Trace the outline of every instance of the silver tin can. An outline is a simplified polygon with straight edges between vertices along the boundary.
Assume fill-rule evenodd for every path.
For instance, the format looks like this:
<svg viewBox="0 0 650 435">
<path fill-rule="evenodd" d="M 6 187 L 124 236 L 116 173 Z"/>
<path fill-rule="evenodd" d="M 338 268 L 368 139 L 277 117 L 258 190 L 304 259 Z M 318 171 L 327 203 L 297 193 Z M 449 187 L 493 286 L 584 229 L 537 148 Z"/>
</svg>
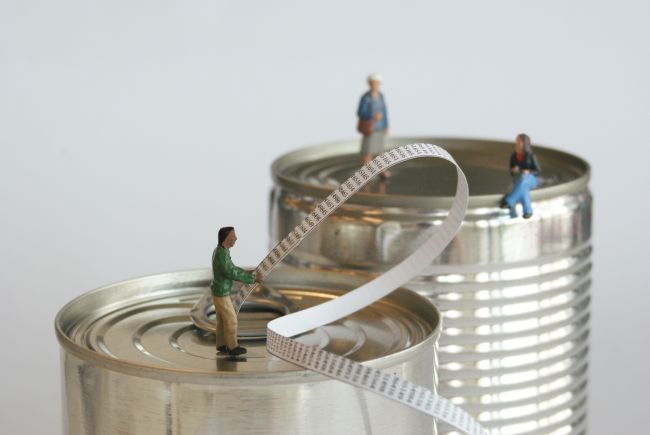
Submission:
<svg viewBox="0 0 650 435">
<path fill-rule="evenodd" d="M 543 170 L 539 188 L 531 192 L 534 211 L 532 219 L 512 218 L 497 205 L 510 186 L 508 163 L 515 144 L 483 140 L 411 137 L 391 139 L 391 146 L 422 142 L 440 145 L 449 151 L 467 175 L 471 195 L 468 211 L 459 234 L 427 270 L 406 285 L 432 300 L 442 310 L 445 326 L 440 339 L 439 392 L 474 415 L 487 428 L 500 434 L 583 433 L 586 419 L 590 289 L 592 200 L 588 187 L 590 168 L 583 159 L 557 150 L 539 147 L 534 148 Z M 451 202 L 456 181 L 453 167 L 440 161 L 414 161 L 396 168 L 388 181 L 378 181 L 366 191 L 356 195 L 327 220 L 285 260 L 294 266 L 351 273 L 383 271 L 406 255 L 420 232 L 436 228 Z M 271 246 L 287 234 L 318 202 L 360 165 L 358 141 L 348 141 L 315 146 L 286 154 L 273 162 L 274 187 L 271 194 L 270 219 Z"/>
<path fill-rule="evenodd" d="M 378 434 L 401 433 L 430 435 L 435 429 L 431 418 L 412 409 L 287 363 L 266 353 L 264 339 L 251 339 L 283 310 L 255 297 L 240 313 L 240 341 L 249 349 L 244 358 L 215 356 L 214 335 L 198 330 L 190 321 L 189 310 L 206 289 L 212 276 L 208 269 L 161 274 L 114 284 L 83 295 L 62 308 L 55 321 L 56 333 L 62 348 L 64 404 L 63 433 L 67 435 L 232 434 Z M 429 388 L 434 388 L 435 345 L 440 329 L 440 314 L 428 300 L 409 290 L 401 290 L 348 317 L 300 336 L 299 341 L 316 344 L 330 351 L 394 373 Z M 271 275 L 265 285 L 274 288 L 300 309 L 324 302 L 363 283 L 359 277 L 281 267 Z"/>
</svg>

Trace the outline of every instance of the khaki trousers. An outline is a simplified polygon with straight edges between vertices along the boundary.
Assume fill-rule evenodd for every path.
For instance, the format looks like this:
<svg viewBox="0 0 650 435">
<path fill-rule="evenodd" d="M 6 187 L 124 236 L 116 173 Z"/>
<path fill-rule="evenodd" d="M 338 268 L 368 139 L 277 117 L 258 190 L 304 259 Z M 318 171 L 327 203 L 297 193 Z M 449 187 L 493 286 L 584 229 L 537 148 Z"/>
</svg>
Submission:
<svg viewBox="0 0 650 435">
<path fill-rule="evenodd" d="M 213 296 L 213 301 L 215 308 L 217 321 L 216 332 L 216 346 L 218 347 L 225 344 L 229 349 L 233 349 L 238 346 L 237 337 L 237 317 L 230 296 L 225 296 L 221 297 Z"/>
</svg>

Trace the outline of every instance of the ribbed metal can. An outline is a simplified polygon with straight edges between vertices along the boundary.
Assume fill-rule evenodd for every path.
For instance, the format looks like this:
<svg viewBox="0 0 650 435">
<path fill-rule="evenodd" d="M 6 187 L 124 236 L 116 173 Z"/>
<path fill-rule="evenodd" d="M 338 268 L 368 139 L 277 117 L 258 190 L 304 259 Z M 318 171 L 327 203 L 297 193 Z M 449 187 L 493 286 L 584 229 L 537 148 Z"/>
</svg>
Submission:
<svg viewBox="0 0 650 435">
<path fill-rule="evenodd" d="M 439 393 L 473 414 L 493 434 L 577 434 L 585 432 L 587 405 L 587 375 L 589 340 L 592 198 L 587 186 L 591 170 L 585 161 L 573 155 L 545 147 L 533 147 L 542 168 L 539 187 L 531 192 L 534 212 L 530 219 L 512 218 L 499 207 L 500 197 L 510 189 L 509 158 L 515 143 L 468 139 L 407 137 L 391 139 L 391 146 L 421 142 L 437 144 L 448 150 L 467 175 L 471 195 L 467 214 L 458 235 L 428 269 L 406 285 L 430 299 L 442 311 L 445 325 L 440 340 Z M 456 184 L 453 166 L 435 161 L 415 161 L 398 166 L 388 180 L 381 180 L 347 201 L 284 261 L 298 267 L 347 273 L 378 273 L 399 261 L 412 249 L 422 231 L 434 231 L 446 213 Z M 279 157 L 272 165 L 274 183 L 270 203 L 270 244 L 275 244 L 309 213 L 313 205 L 360 166 L 358 141 L 325 144 L 298 150 Z"/>
<path fill-rule="evenodd" d="M 84 294 L 61 309 L 55 321 L 56 334 L 62 347 L 63 389 L 63 433 L 67 435 L 314 434 L 404 433 L 429 435 L 436 430 L 429 416 L 381 397 L 298 367 L 272 356 L 266 351 L 264 337 L 267 322 L 282 314 L 289 304 L 295 309 L 303 309 L 330 300 L 362 283 L 360 277 L 320 271 L 296 270 L 284 265 L 272 273 L 261 288 L 242 309 L 239 318 L 240 343 L 249 349 L 243 357 L 216 356 L 214 335 L 198 329 L 190 321 L 189 310 L 206 290 L 212 277 L 210 270 L 183 271 L 150 276 L 118 283 Z M 429 388 L 434 388 L 435 345 L 440 329 L 440 313 L 427 299 L 409 290 L 401 289 L 387 297 L 338 321 L 301 335 L 298 340 L 399 375 Z M 284 307 L 280 298 L 268 298 L 265 290 L 271 290 L 289 302 Z"/>
</svg>

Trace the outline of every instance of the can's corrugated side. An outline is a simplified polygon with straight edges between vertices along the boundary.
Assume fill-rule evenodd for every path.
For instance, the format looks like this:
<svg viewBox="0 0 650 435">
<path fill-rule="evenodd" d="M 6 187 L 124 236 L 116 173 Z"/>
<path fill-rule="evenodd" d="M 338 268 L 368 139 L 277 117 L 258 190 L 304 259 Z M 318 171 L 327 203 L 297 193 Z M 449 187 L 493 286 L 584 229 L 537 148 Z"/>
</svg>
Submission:
<svg viewBox="0 0 650 435">
<path fill-rule="evenodd" d="M 407 285 L 435 303 L 443 313 L 444 326 L 440 341 L 439 392 L 475 415 L 485 427 L 502 434 L 583 433 L 586 424 L 589 347 L 592 197 L 588 187 L 590 168 L 582 159 L 557 150 L 537 147 L 536 151 L 545 172 L 563 174 L 562 178 L 532 192 L 534 214 L 531 219 L 512 218 L 498 206 L 502 191 L 471 196 L 467 214 L 459 234 L 431 266 Z M 449 198 L 410 198 L 371 192 L 354 198 L 331 216 L 285 260 L 289 263 L 304 268 L 335 270 L 345 273 L 380 272 L 396 262 L 411 248 L 422 231 L 433 231 L 445 215 Z M 274 187 L 272 191 L 269 222 L 271 246 L 288 233 L 331 188 L 320 183 L 319 174 L 329 174 L 323 162 L 355 160 L 358 142 L 350 141 L 305 148 L 281 157 L 273 165 Z M 502 167 L 507 178 L 507 154 L 513 150 L 513 143 L 470 139 L 420 138 L 397 138 L 392 145 L 419 142 L 433 143 L 445 147 L 462 167 L 485 163 L 492 167 Z M 302 164 L 303 179 L 286 170 Z M 471 156 L 475 149 L 478 163 L 462 161 L 463 156 Z M 319 169 L 310 172 L 310 164 Z"/>
</svg>

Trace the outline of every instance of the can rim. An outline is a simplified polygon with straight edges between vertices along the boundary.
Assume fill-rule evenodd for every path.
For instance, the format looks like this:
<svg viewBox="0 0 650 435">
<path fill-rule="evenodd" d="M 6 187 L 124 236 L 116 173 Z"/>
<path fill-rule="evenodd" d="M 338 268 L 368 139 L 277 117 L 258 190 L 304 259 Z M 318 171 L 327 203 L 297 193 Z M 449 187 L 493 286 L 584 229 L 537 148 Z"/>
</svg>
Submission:
<svg viewBox="0 0 650 435">
<path fill-rule="evenodd" d="M 359 140 L 342 140 L 305 147 L 282 155 L 273 161 L 271 168 L 272 178 L 277 185 L 305 195 L 317 198 L 325 198 L 333 189 L 303 182 L 284 174 L 285 170 L 292 165 L 340 155 L 358 153 Z M 575 155 L 551 147 L 535 145 L 535 149 L 542 150 L 552 156 L 557 161 L 561 161 L 579 175 L 573 180 L 555 185 L 531 190 L 531 197 L 533 201 L 548 199 L 583 190 L 588 186 L 591 170 L 590 165 L 583 159 Z M 391 194 L 380 194 L 365 192 L 357 192 L 348 202 L 352 204 L 379 206 L 389 206 L 407 208 L 430 209 L 447 208 L 452 204 L 453 197 L 412 196 Z M 512 147 L 512 142 L 495 140 L 453 137 L 398 136 L 390 139 L 391 144 L 388 149 L 412 143 L 432 143 L 445 148 L 453 157 L 454 148 L 459 149 L 478 146 L 482 148 L 507 145 Z M 470 195 L 468 208 L 484 207 L 496 207 L 503 194 L 489 194 L 487 195 Z"/>
<path fill-rule="evenodd" d="M 318 382 L 332 379 L 314 371 L 304 370 L 269 372 L 223 372 L 188 370 L 179 368 L 157 367 L 130 361 L 115 359 L 87 348 L 78 344 L 67 335 L 63 326 L 65 317 L 85 299 L 102 292 L 108 292 L 112 289 L 128 285 L 140 287 L 153 285 L 162 288 L 171 284 L 181 282 L 185 283 L 202 282 L 211 278 L 211 269 L 191 269 L 144 276 L 117 282 L 87 292 L 70 301 L 59 310 L 55 318 L 55 334 L 63 350 L 95 366 L 134 376 L 160 380 L 201 384 L 217 384 L 250 382 L 256 385 L 276 382 L 291 383 Z M 439 338 L 442 327 L 442 316 L 437 307 L 426 298 L 409 289 L 399 287 L 390 296 L 398 292 L 418 301 L 414 305 L 421 309 L 427 309 L 438 319 L 428 337 L 413 346 L 363 363 L 380 369 L 392 366 L 432 347 Z M 359 280 L 358 276 L 352 278 Z"/>
</svg>

